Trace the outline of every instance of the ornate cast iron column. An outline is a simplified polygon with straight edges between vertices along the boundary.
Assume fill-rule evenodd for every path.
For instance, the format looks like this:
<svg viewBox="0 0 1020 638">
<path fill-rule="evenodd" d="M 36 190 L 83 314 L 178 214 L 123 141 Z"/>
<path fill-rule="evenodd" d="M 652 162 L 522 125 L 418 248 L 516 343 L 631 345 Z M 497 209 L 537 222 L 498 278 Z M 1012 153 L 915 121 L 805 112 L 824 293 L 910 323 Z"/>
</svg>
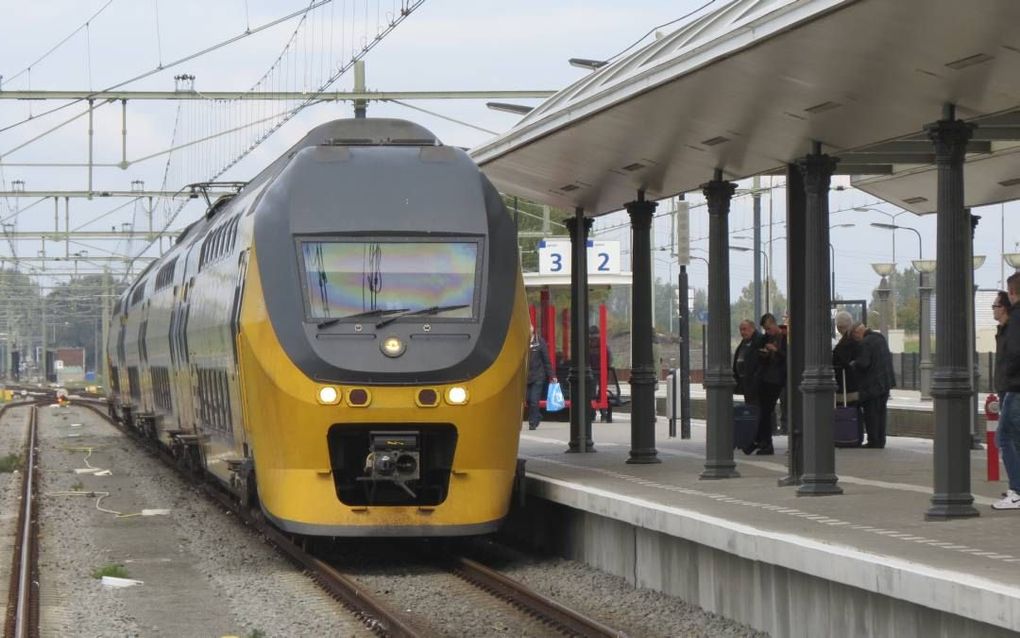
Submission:
<svg viewBox="0 0 1020 638">
<path fill-rule="evenodd" d="M 937 347 L 931 393 L 934 398 L 935 433 L 934 448 L 934 491 L 926 517 L 929 521 L 978 516 L 970 489 L 970 447 L 971 372 L 967 353 L 971 347 L 967 334 L 967 317 L 959 309 L 971 293 L 972 265 L 967 244 L 970 239 L 970 219 L 964 208 L 963 160 L 973 126 L 955 118 L 954 105 L 944 105 L 942 119 L 925 127 L 935 147 L 938 185 L 937 206 L 937 249 L 938 275 L 936 283 L 937 306 L 936 339 Z"/>
<path fill-rule="evenodd" d="M 733 390 L 735 386 L 731 368 L 730 337 L 729 248 L 728 216 L 732 197 L 737 184 L 723 180 L 721 170 L 716 169 L 713 180 L 701 186 L 707 201 L 710 223 L 709 234 L 708 347 L 704 386 L 707 396 L 706 462 L 700 479 L 718 479 L 738 477 L 733 456 Z"/>
<path fill-rule="evenodd" d="M 799 485 L 803 471 L 803 436 L 804 428 L 803 397 L 800 391 L 800 382 L 803 376 L 804 362 L 803 328 L 805 324 L 804 296 L 805 276 L 804 251 L 792 248 L 806 246 L 805 232 L 806 200 L 803 175 L 797 165 L 791 164 L 787 166 L 787 247 L 788 312 L 789 318 L 787 352 L 787 399 L 789 455 L 788 462 L 789 474 L 778 480 L 779 486 Z"/>
<path fill-rule="evenodd" d="M 571 318 L 573 323 L 572 362 L 569 369 L 570 399 L 570 438 L 568 452 L 574 453 L 595 452 L 591 431 L 590 407 L 588 399 L 593 380 L 588 360 L 588 314 L 587 239 L 593 220 L 585 217 L 583 208 L 575 208 L 575 217 L 566 219 L 565 223 L 571 238 Z"/>
<path fill-rule="evenodd" d="M 644 200 L 644 191 L 638 191 L 636 200 L 625 205 L 631 219 L 632 239 L 632 370 L 630 383 L 632 400 L 631 409 L 631 449 L 627 463 L 636 464 L 659 463 L 655 442 L 655 429 L 656 421 L 654 388 L 656 377 L 652 343 L 653 337 L 651 247 L 651 227 L 653 212 L 658 204 Z"/>
<path fill-rule="evenodd" d="M 837 484 L 838 479 L 834 472 L 835 458 L 833 431 L 833 409 L 836 384 L 832 364 L 830 329 L 830 309 L 829 220 L 828 193 L 831 176 L 838 160 L 821 153 L 821 144 L 815 141 L 812 152 L 799 162 L 804 181 L 806 197 L 805 242 L 803 246 L 790 246 L 789 251 L 801 250 L 805 253 L 804 324 L 797 333 L 797 340 L 804 345 L 804 373 L 800 388 L 803 394 L 803 424 L 804 470 L 797 494 L 807 496 L 841 494 L 842 490 Z"/>
</svg>

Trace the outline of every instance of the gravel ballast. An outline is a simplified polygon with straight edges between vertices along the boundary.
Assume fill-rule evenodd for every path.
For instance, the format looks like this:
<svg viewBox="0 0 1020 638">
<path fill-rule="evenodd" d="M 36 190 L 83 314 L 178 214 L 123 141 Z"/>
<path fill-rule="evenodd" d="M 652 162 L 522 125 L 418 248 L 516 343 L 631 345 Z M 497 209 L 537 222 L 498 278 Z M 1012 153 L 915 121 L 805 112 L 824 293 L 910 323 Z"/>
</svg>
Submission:
<svg viewBox="0 0 1020 638">
<path fill-rule="evenodd" d="M 41 570 L 43 635 L 118 636 L 353 636 L 372 635 L 365 627 L 269 547 L 155 459 L 94 414 L 81 407 L 40 409 L 42 468 L 43 481 Z M 107 589 L 92 577 L 95 570 L 108 565 L 122 565 L 129 576 L 145 583 L 124 589 Z M 96 496 L 70 496 L 63 493 L 84 490 L 110 491 L 99 506 L 135 516 L 120 517 L 96 509 Z M 75 468 L 85 468 L 86 446 L 94 449 L 87 463 L 112 471 L 111 477 L 74 473 Z M 137 516 L 142 509 L 170 509 L 169 515 Z"/>
</svg>

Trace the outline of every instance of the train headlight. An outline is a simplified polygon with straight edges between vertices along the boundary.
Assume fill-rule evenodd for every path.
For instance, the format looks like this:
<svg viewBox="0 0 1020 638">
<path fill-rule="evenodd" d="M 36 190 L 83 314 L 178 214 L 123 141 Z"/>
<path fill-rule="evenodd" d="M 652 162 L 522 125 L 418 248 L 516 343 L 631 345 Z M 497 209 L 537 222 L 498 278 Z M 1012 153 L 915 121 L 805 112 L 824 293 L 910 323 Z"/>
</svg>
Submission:
<svg viewBox="0 0 1020 638">
<path fill-rule="evenodd" d="M 321 404 L 332 405 L 339 403 L 340 399 L 340 393 L 335 387 L 329 386 L 322 386 L 318 392 L 318 400 Z"/>
<path fill-rule="evenodd" d="M 452 405 L 463 405 L 467 403 L 469 398 L 468 392 L 466 388 L 459 386 L 453 386 L 446 391 L 446 402 Z"/>
<path fill-rule="evenodd" d="M 404 353 L 406 346 L 402 340 L 395 336 L 391 336 L 384 338 L 380 346 L 382 353 L 389 357 L 399 357 Z"/>
</svg>

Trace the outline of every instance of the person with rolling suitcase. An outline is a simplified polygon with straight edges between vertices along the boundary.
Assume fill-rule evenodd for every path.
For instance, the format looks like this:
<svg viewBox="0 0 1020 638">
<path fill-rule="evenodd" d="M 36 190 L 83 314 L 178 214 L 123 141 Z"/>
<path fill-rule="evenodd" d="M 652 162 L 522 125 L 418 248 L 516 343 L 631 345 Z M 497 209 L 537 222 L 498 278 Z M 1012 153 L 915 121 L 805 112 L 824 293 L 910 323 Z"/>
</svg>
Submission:
<svg viewBox="0 0 1020 638">
<path fill-rule="evenodd" d="M 758 425 L 757 396 L 757 367 L 759 355 L 758 351 L 763 346 L 764 336 L 756 330 L 754 323 L 748 319 L 744 319 L 739 325 L 741 340 L 734 353 L 732 369 L 736 385 L 733 393 L 744 395 L 745 403 L 734 403 L 734 448 L 742 449 L 752 446 L 755 440 Z"/>
<path fill-rule="evenodd" d="M 860 447 L 863 443 L 863 427 L 858 400 L 858 384 L 856 372 L 850 364 L 859 354 L 860 345 L 853 338 L 851 332 L 853 321 L 851 314 L 845 310 L 836 313 L 835 322 L 836 329 L 841 338 L 833 348 L 833 365 L 837 386 L 836 398 L 837 402 L 834 415 L 834 442 L 837 447 Z"/>
<path fill-rule="evenodd" d="M 755 439 L 751 444 L 741 449 L 746 454 L 753 454 L 757 448 L 757 455 L 774 455 L 774 450 L 772 438 L 776 404 L 783 390 L 786 380 L 786 339 L 772 313 L 767 313 L 762 316 L 760 323 L 766 333 L 761 346 L 758 350 L 757 397 L 758 423 Z"/>
</svg>

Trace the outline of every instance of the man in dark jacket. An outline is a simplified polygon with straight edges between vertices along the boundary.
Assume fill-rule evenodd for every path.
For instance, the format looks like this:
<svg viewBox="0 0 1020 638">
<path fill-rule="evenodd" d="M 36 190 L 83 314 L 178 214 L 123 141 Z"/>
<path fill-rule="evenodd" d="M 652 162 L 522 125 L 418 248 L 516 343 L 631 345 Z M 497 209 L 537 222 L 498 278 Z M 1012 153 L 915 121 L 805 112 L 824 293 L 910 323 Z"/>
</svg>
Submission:
<svg viewBox="0 0 1020 638">
<path fill-rule="evenodd" d="M 859 401 L 863 414 L 868 441 L 865 447 L 874 448 L 884 448 L 886 440 L 886 424 L 887 404 L 890 392 L 896 385 L 892 359 L 885 337 L 879 332 L 869 330 L 864 324 L 858 323 L 853 327 L 853 338 L 859 343 L 860 349 L 856 357 L 849 364 L 857 376 Z"/>
<path fill-rule="evenodd" d="M 551 365 L 546 342 L 539 336 L 535 332 L 533 324 L 530 328 L 530 334 L 526 401 L 528 408 L 529 429 L 534 430 L 538 427 L 541 417 L 539 403 L 541 401 L 546 380 L 551 382 L 556 381 Z"/>
<path fill-rule="evenodd" d="M 1000 399 L 999 422 L 996 438 L 1008 479 L 1009 487 L 1004 497 L 991 506 L 995 509 L 1020 509 L 1020 273 L 1015 273 L 1007 279 L 1008 288 L 1007 293 L 1011 308 L 1005 322 L 1005 330 L 997 336 L 996 371 L 995 385 Z"/>
<path fill-rule="evenodd" d="M 758 408 L 758 425 L 755 441 L 743 450 L 745 454 L 751 454 L 756 448 L 758 455 L 774 455 L 772 436 L 775 408 L 786 382 L 786 360 L 787 350 L 786 339 L 773 314 L 767 313 L 761 317 L 760 323 L 765 333 L 757 350 L 758 355 L 756 381 L 756 396 Z"/>
<path fill-rule="evenodd" d="M 732 368 L 736 386 L 733 393 L 743 395 L 746 404 L 753 405 L 756 400 L 756 377 L 758 357 L 758 351 L 763 345 L 763 336 L 759 333 L 751 320 L 745 319 L 738 324 L 741 340 L 734 353 Z"/>
</svg>

